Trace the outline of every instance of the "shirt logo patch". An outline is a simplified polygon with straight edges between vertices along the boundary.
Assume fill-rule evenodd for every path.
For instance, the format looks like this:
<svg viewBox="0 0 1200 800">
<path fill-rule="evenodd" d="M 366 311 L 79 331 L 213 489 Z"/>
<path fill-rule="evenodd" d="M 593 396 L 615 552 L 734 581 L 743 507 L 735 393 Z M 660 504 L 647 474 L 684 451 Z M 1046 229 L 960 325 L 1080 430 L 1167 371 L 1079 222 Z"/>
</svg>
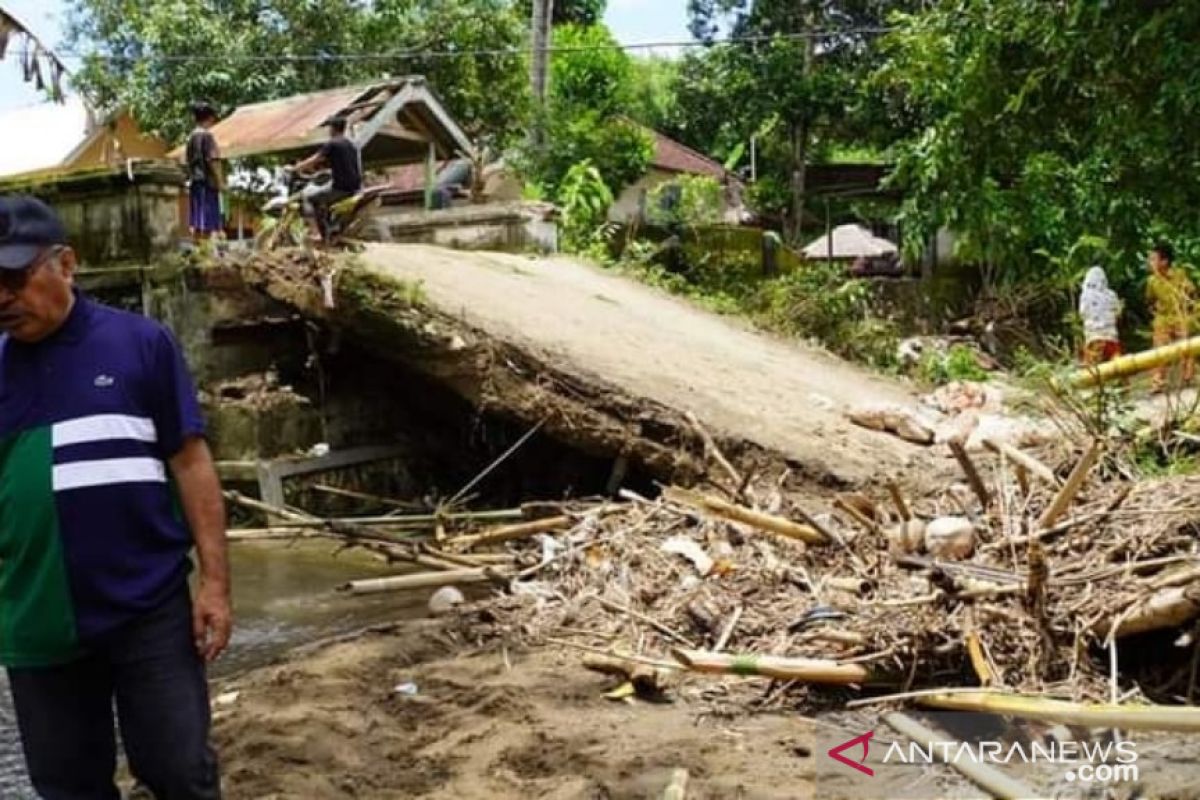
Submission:
<svg viewBox="0 0 1200 800">
<path fill-rule="evenodd" d="M 95 377 L 94 382 L 94 386 L 98 388 L 107 388 L 112 387 L 115 383 L 115 378 L 106 374 L 100 374 Z"/>
</svg>

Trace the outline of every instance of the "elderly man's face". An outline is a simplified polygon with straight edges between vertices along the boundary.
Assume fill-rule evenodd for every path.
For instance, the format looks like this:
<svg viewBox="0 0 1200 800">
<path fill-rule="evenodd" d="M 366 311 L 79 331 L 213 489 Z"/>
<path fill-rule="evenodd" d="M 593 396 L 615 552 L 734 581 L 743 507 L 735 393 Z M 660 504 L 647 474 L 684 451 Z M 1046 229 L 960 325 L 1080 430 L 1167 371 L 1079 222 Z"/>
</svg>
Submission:
<svg viewBox="0 0 1200 800">
<path fill-rule="evenodd" d="M 43 340 L 61 327 L 71 309 L 73 301 L 72 288 L 76 263 L 74 252 L 68 247 L 56 247 L 45 250 L 26 270 L 0 270 L 0 330 L 21 342 L 31 343 Z"/>
</svg>

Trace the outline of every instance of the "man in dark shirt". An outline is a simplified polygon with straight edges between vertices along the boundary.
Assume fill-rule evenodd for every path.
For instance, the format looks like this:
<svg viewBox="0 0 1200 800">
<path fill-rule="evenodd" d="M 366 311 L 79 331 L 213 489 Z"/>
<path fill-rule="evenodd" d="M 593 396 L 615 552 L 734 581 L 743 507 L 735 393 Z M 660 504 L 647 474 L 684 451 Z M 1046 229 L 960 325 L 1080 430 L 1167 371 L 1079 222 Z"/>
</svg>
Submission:
<svg viewBox="0 0 1200 800">
<path fill-rule="evenodd" d="M 196 125 L 186 144 L 186 162 L 189 179 L 189 192 L 190 206 L 189 223 L 193 238 L 197 242 L 209 238 L 213 233 L 222 229 L 220 205 L 220 192 L 223 187 L 223 173 L 220 162 L 220 152 L 215 138 L 210 130 L 217 120 L 216 112 L 209 103 L 199 102 L 192 105 Z"/>
<path fill-rule="evenodd" d="M 340 200 L 358 193 L 362 187 L 362 176 L 360 154 L 356 145 L 345 135 L 347 124 L 345 117 L 334 117 L 328 123 L 330 138 L 316 153 L 295 165 L 297 171 L 304 173 L 327 167 L 332 171 L 332 182 L 322 189 L 305 195 L 305 213 L 314 236 L 320 238 L 320 228 L 318 224 L 318 215 L 323 215 L 329 207 Z"/>
<path fill-rule="evenodd" d="M 209 743 L 210 708 L 204 667 L 228 646 L 232 622 L 223 500 L 195 390 L 178 343 L 164 327 L 150 319 L 101 305 L 74 288 L 76 258 L 59 217 L 46 204 L 29 197 L 0 195 L 0 662 L 7 670 L 26 762 L 37 796 L 49 800 L 117 800 L 114 707 L 131 772 L 160 800 L 220 800 L 216 757 Z M 194 547 L 199 568 L 194 597 L 189 592 L 190 554 Z"/>
</svg>

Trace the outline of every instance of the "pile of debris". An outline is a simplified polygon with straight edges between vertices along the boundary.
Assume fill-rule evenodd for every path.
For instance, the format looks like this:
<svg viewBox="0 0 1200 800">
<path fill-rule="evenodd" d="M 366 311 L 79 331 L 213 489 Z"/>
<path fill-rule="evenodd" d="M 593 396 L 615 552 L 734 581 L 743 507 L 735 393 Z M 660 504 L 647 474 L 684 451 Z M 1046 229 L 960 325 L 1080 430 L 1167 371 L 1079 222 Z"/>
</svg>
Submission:
<svg viewBox="0 0 1200 800">
<path fill-rule="evenodd" d="M 1109 655 L 1125 636 L 1173 629 L 1200 615 L 1200 555 L 1194 546 L 1200 526 L 1200 507 L 1192 498 L 1200 481 L 1188 479 L 1083 487 L 1098 458 L 1098 448 L 1089 450 L 1065 479 L 1030 455 L 1004 448 L 995 488 L 986 487 L 975 464 L 963 454 L 969 482 L 911 502 L 894 483 L 881 498 L 855 494 L 837 497 L 835 514 L 812 516 L 775 491 L 729 500 L 671 488 L 653 502 L 627 494 L 630 503 L 576 508 L 559 535 L 509 541 L 505 546 L 523 565 L 515 575 L 495 575 L 506 591 L 486 608 L 500 635 L 529 645 L 551 643 L 643 664 L 740 675 L 760 674 L 800 686 L 833 685 L 903 691 L 971 686 L 1050 694 L 1075 700 L 1112 701 L 1114 683 Z M 1186 669 L 1132 689 L 1144 698 L 1183 698 L 1193 693 L 1196 675 Z"/>
<path fill-rule="evenodd" d="M 944 690 L 970 688 L 1054 695 L 1076 701 L 1187 700 L 1197 687 L 1193 636 L 1164 642 L 1181 657 L 1152 659 L 1159 670 L 1117 680 L 1116 659 L 1125 638 L 1154 631 L 1171 632 L 1200 616 L 1200 505 L 1194 501 L 1200 478 L 1171 479 L 1137 484 L 1088 480 L 1101 458 L 1098 444 L 1057 470 L 1024 451 L 996 442 L 991 481 L 961 446 L 953 447 L 967 481 L 912 499 L 894 482 L 873 495 L 839 494 L 826 515 L 802 508 L 779 488 L 719 483 L 727 497 L 670 487 L 653 501 L 625 491 L 621 502 L 538 504 L 497 513 L 406 515 L 332 521 L 230 495 L 236 502 L 272 515 L 281 527 L 333 536 L 429 571 L 349 584 L 351 592 L 373 592 L 493 582 L 497 595 L 462 616 L 472 636 L 510 644 L 563 646 L 586 653 L 609 671 L 698 672 L 767 676 L 801 692 L 775 691 L 774 696 L 814 707 L 850 689 L 869 694 L 918 692 L 921 703 L 958 708 L 964 697 Z M 986 693 L 971 702 L 990 702 Z"/>
</svg>

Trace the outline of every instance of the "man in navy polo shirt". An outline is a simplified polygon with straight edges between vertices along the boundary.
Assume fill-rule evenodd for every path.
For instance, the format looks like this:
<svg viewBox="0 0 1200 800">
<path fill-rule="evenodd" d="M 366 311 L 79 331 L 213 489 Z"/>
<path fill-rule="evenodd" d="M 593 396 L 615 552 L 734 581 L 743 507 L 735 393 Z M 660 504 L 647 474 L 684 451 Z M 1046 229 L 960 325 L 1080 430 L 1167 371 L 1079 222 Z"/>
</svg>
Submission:
<svg viewBox="0 0 1200 800">
<path fill-rule="evenodd" d="M 42 202 L 28 197 L 0 196 L 0 513 L 0 662 L 7 668 L 27 765 L 35 788 L 45 800 L 118 800 L 113 705 L 133 775 L 160 800 L 197 800 L 221 797 L 215 756 L 209 744 L 210 713 L 204 667 L 226 648 L 232 625 L 223 502 L 191 378 L 175 341 L 159 323 L 98 304 L 72 288 L 76 260 L 57 215 Z M 193 545 L 197 553 L 199 576 L 194 601 L 187 589 Z"/>
</svg>

